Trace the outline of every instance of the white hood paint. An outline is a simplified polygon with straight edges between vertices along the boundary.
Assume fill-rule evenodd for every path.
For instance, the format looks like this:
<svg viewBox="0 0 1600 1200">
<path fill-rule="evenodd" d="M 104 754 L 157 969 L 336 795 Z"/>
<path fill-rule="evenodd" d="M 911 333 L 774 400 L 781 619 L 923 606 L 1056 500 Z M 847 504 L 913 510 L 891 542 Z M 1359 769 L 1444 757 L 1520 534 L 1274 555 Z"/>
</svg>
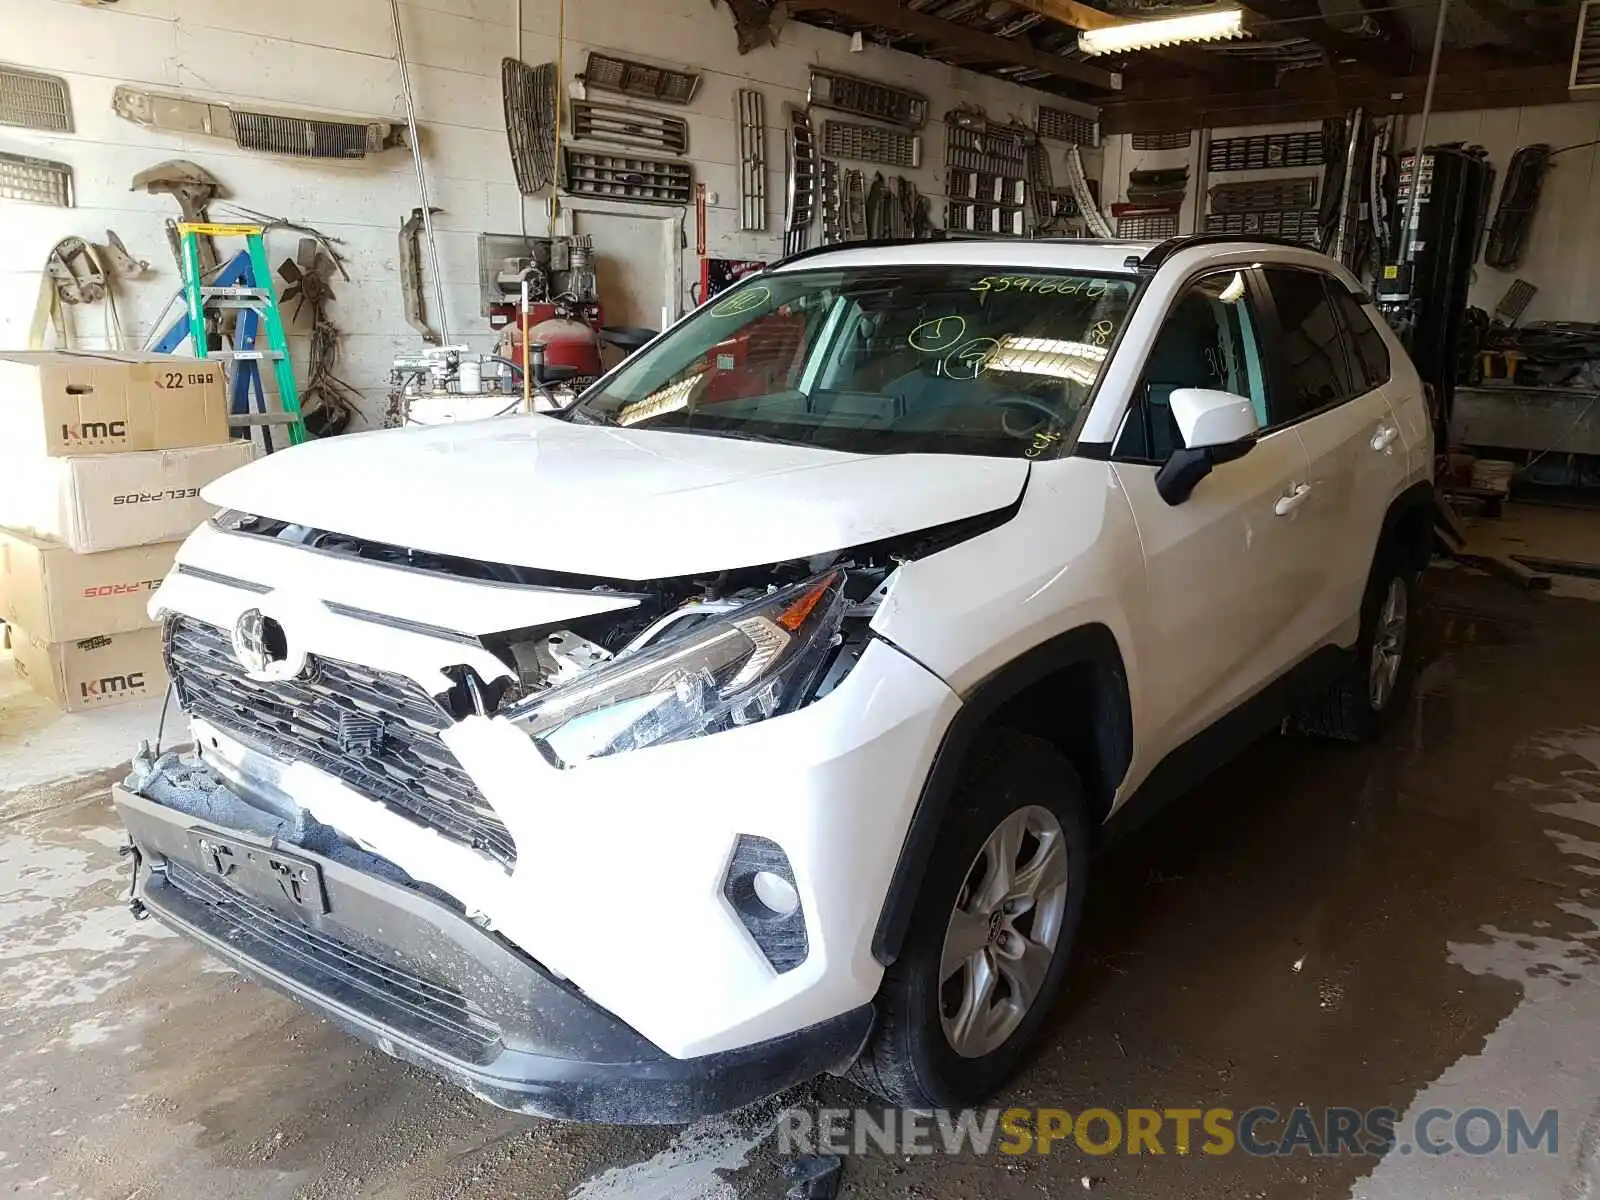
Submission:
<svg viewBox="0 0 1600 1200">
<path fill-rule="evenodd" d="M 1026 460 L 935 454 L 864 455 L 681 433 L 580 425 L 535 415 L 426 428 L 373 432 L 314 442 L 265 457 L 212 483 L 201 493 L 211 504 L 377 541 L 467 558 L 636 581 L 809 557 L 1003 508 L 1017 499 L 1029 471 Z"/>
</svg>

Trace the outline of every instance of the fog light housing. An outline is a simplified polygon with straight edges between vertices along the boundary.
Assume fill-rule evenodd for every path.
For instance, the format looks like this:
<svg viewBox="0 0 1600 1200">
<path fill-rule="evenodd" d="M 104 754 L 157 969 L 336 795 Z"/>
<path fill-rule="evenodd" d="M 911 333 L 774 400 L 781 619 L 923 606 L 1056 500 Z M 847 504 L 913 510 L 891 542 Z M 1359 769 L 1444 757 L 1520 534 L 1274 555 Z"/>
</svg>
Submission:
<svg viewBox="0 0 1600 1200">
<path fill-rule="evenodd" d="M 726 875 L 723 894 L 774 970 L 783 974 L 804 962 L 809 952 L 804 912 L 792 867 L 784 851 L 770 839 L 749 835 L 739 835 Z"/>
</svg>

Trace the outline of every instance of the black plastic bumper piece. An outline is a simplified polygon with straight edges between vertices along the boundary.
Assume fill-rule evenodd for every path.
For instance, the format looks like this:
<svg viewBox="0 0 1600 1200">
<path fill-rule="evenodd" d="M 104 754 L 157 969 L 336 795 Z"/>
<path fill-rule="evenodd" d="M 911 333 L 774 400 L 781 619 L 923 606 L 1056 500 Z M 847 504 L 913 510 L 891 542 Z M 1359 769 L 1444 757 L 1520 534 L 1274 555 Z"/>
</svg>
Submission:
<svg viewBox="0 0 1600 1200">
<path fill-rule="evenodd" d="M 459 911 L 416 889 L 305 851 L 235 831 L 207 827 L 192 817 L 119 787 L 113 800 L 143 858 L 136 893 L 152 914 L 258 981 L 286 993 L 357 1037 L 396 1058 L 427 1068 L 496 1106 L 555 1119 L 620 1124 L 672 1124 L 739 1107 L 852 1061 L 872 1026 L 871 1005 L 769 1041 L 693 1059 L 675 1059 Z"/>
</svg>

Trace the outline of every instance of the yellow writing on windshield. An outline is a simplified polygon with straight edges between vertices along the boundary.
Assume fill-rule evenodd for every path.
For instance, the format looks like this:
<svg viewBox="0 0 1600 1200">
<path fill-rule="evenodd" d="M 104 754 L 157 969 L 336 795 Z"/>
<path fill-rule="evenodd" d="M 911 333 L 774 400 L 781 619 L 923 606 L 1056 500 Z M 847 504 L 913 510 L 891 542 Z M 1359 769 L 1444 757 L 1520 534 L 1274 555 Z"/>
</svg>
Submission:
<svg viewBox="0 0 1600 1200">
<path fill-rule="evenodd" d="M 737 292 L 714 305 L 711 310 L 711 315 L 718 317 L 730 317 L 744 314 L 761 307 L 771 300 L 771 289 L 763 285 L 753 285 Z"/>
<path fill-rule="evenodd" d="M 963 316 L 952 314 L 924 321 L 911 330 L 906 340 L 913 349 L 923 353 L 941 353 L 959 344 L 965 336 L 967 322 Z"/>
<path fill-rule="evenodd" d="M 1093 300 L 1104 295 L 1107 289 L 1107 281 L 1099 278 L 1017 275 L 986 276 L 978 280 L 969 290 L 975 292 L 1004 292 L 1013 290 L 1032 295 L 1054 295 L 1072 296 L 1081 295 Z"/>
</svg>

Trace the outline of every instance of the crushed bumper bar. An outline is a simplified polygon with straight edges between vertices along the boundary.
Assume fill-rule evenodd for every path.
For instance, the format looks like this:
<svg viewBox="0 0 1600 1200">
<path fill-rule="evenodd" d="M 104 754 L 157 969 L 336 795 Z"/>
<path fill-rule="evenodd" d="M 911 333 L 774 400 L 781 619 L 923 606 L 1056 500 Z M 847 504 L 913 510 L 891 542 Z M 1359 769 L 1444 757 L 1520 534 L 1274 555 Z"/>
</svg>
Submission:
<svg viewBox="0 0 1600 1200">
<path fill-rule="evenodd" d="M 851 1061 L 867 1035 L 872 1017 L 870 1005 L 770 1041 L 695 1059 L 676 1060 L 456 909 L 414 888 L 275 841 L 199 822 L 194 817 L 118 786 L 114 802 L 142 858 L 136 893 L 153 915 L 252 977 L 291 996 L 391 1056 L 434 1071 L 495 1105 L 551 1118 L 621 1124 L 678 1123 L 743 1105 Z"/>
</svg>

